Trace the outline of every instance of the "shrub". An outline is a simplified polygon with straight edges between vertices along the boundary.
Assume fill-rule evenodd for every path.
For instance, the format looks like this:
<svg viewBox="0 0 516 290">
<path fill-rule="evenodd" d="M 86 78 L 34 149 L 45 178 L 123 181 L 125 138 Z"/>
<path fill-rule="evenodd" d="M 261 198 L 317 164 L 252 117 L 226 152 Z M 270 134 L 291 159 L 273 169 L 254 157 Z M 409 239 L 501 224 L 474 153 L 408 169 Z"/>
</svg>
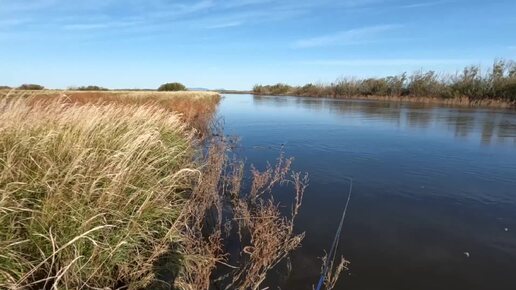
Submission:
<svg viewBox="0 0 516 290">
<path fill-rule="evenodd" d="M 355 96 L 359 94 L 360 88 L 360 82 L 354 79 L 340 79 L 333 87 L 333 89 L 336 96 Z"/>
<path fill-rule="evenodd" d="M 0 86 L 0 90 L 8 90 L 13 89 L 11 87 L 7 86 Z"/>
<path fill-rule="evenodd" d="M 390 76 L 386 78 L 385 79 L 388 85 L 388 89 L 387 94 L 391 96 L 399 96 L 403 95 L 408 92 L 407 91 L 406 86 L 406 82 L 407 78 L 406 73 L 396 76 Z"/>
<path fill-rule="evenodd" d="M 253 88 L 253 93 L 257 94 L 261 94 L 278 95 L 293 94 L 296 90 L 296 89 L 288 85 L 280 83 L 273 85 L 268 85 L 264 86 L 260 85 L 255 85 Z"/>
<path fill-rule="evenodd" d="M 71 88 L 72 90 L 83 91 L 108 91 L 108 89 L 103 87 L 97 86 L 80 86 L 82 87 L 72 88 Z"/>
<path fill-rule="evenodd" d="M 434 71 L 422 72 L 423 71 L 412 74 L 410 78 L 410 82 L 408 88 L 409 95 L 419 97 L 435 97 L 440 95 L 440 90 L 441 84 L 438 79 L 437 75 Z"/>
<path fill-rule="evenodd" d="M 288 94 L 304 96 L 346 97 L 363 96 L 389 96 L 398 97 L 405 96 L 423 98 L 461 98 L 466 97 L 473 101 L 488 100 L 499 100 L 511 102 L 516 102 L 516 65 L 515 61 L 497 60 L 486 74 L 482 74 L 480 66 L 468 66 L 460 74 L 452 75 L 448 74 L 440 75 L 433 71 L 422 71 L 416 72 L 409 76 L 405 73 L 399 75 L 380 78 L 357 79 L 353 78 L 338 79 L 337 82 L 326 85 L 314 85 L 310 83 L 301 87 L 291 87 L 285 84 L 267 85 L 256 85 L 252 91 L 257 94 Z"/>
<path fill-rule="evenodd" d="M 259 85 L 258 84 L 253 87 L 252 92 L 255 94 L 262 94 L 267 93 L 264 87 L 265 86 Z"/>
<path fill-rule="evenodd" d="M 45 89 L 44 86 L 43 86 L 36 84 L 24 84 L 17 88 L 20 90 L 41 90 Z"/>
<path fill-rule="evenodd" d="M 185 86 L 183 84 L 176 82 L 172 83 L 168 83 L 161 85 L 158 89 L 158 91 L 183 91 L 187 90 Z"/>
<path fill-rule="evenodd" d="M 385 79 L 377 79 L 372 78 L 361 81 L 359 91 L 360 95 L 366 95 L 364 96 L 373 95 L 388 95 L 389 87 L 389 85 Z"/>
<path fill-rule="evenodd" d="M 272 94 L 286 94 L 291 91 L 292 87 L 288 85 L 280 83 L 279 83 L 270 87 L 270 90 Z"/>
</svg>

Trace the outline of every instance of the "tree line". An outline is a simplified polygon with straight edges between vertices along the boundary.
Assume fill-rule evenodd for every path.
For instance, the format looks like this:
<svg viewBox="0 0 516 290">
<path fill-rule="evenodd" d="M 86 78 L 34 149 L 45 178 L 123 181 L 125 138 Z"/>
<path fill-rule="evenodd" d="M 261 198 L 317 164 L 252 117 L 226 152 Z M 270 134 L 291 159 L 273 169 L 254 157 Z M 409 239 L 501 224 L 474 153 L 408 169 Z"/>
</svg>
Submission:
<svg viewBox="0 0 516 290">
<path fill-rule="evenodd" d="M 157 91 L 185 91 L 187 90 L 186 86 L 182 84 L 177 82 L 171 83 L 166 83 L 158 87 Z M 13 89 L 20 90 L 44 90 L 45 88 L 44 86 L 37 84 L 24 84 L 15 88 L 8 86 L 0 86 L 0 90 L 9 90 Z M 100 86 L 92 85 L 88 85 L 90 86 L 69 87 L 68 90 L 81 91 L 109 91 L 109 89 Z"/>
<path fill-rule="evenodd" d="M 494 99 L 512 102 L 516 102 L 516 62 L 507 60 L 496 60 L 491 68 L 483 73 L 480 66 L 467 66 L 462 72 L 454 74 L 439 74 L 434 71 L 420 71 L 410 74 L 404 73 L 397 75 L 379 78 L 367 78 L 363 79 L 353 78 L 344 78 L 330 84 L 307 84 L 303 86 L 292 86 L 281 83 L 273 85 L 254 85 L 253 94 L 264 95 L 286 95 L 340 98 L 358 96 L 427 97 L 448 99 L 452 98 L 467 97 L 474 100 Z"/>
</svg>

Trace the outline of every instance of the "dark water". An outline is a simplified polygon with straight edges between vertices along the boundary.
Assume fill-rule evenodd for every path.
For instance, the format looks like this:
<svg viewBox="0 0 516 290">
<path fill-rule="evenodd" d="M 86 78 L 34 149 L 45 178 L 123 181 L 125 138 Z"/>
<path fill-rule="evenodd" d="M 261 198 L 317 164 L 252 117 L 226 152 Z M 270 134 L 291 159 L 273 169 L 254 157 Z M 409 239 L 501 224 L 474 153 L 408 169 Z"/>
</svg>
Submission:
<svg viewBox="0 0 516 290">
<path fill-rule="evenodd" d="M 266 161 L 274 162 L 283 144 L 286 155 L 295 157 L 295 169 L 310 172 L 310 186 L 306 193 L 302 211 L 297 222 L 297 230 L 307 232 L 303 245 L 292 257 L 293 271 L 280 282 L 281 289 L 311 289 L 317 281 L 324 249 L 329 249 L 346 197 L 349 176 L 354 178 L 354 190 L 340 245 L 340 253 L 351 261 L 350 270 L 335 289 L 367 290 L 372 289 L 469 289 L 516 289 L 516 112 L 507 110 L 455 108 L 379 102 L 287 97 L 254 97 L 250 95 L 227 95 L 221 104 L 220 113 L 224 118 L 226 133 L 242 137 L 242 153 L 248 162 L 262 167 Z"/>
</svg>

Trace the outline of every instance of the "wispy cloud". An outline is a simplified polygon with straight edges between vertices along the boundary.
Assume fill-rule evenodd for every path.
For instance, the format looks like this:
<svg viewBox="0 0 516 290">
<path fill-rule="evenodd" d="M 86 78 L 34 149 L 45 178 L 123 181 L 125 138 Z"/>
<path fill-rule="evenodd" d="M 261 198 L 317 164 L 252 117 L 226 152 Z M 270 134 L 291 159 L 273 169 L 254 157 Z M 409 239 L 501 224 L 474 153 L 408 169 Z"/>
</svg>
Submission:
<svg viewBox="0 0 516 290">
<path fill-rule="evenodd" d="M 240 26 L 244 24 L 244 22 L 242 21 L 231 21 L 233 22 L 228 22 L 216 24 L 206 26 L 207 29 L 218 29 L 234 27 Z"/>
<path fill-rule="evenodd" d="M 18 18 L 14 19 L 6 19 L 0 20 L 0 29 L 5 28 L 9 28 L 26 24 L 31 22 L 32 21 L 28 18 Z"/>
<path fill-rule="evenodd" d="M 403 27 L 400 25 L 386 24 L 388 25 L 381 25 L 365 27 L 347 30 L 338 32 L 333 34 L 329 34 L 316 37 L 298 40 L 298 41 L 294 43 L 294 47 L 301 48 L 306 48 L 327 46 L 336 45 L 347 45 L 356 44 L 373 41 L 379 34 L 397 29 Z"/>
<path fill-rule="evenodd" d="M 53 30 L 84 31 L 99 33 L 108 32 L 112 29 L 119 29 L 124 28 L 126 32 L 147 33 L 151 31 L 172 30 L 183 24 L 188 24 L 183 28 L 204 29 L 218 29 L 283 21 L 312 14 L 315 9 L 333 9 L 363 7 L 385 0 L 344 0 L 335 2 L 334 0 L 315 0 L 309 1 L 287 0 L 148 0 L 99 0 L 77 1 L 55 0 L 25 0 L 21 1 L 0 0 L 0 28 L 7 27 L 21 26 L 18 13 L 23 12 L 33 24 L 32 28 Z M 20 32 L 32 33 L 28 29 Z M 132 20 L 138 19 L 139 23 Z"/>
<path fill-rule="evenodd" d="M 2 12 L 19 12 L 46 8 L 56 4 L 60 0 L 34 0 L 18 1 L 4 0 L 0 0 L 0 5 Z"/>
<path fill-rule="evenodd" d="M 409 66 L 430 65 L 434 65 L 467 64 L 471 63 L 478 62 L 478 60 L 466 59 L 434 59 L 400 58 L 392 59 L 339 59 L 317 60 L 302 61 L 297 63 L 304 65 L 331 66 L 336 66 L 363 67 L 394 66 Z"/>
<path fill-rule="evenodd" d="M 181 8 L 181 13 L 192 13 L 208 9 L 216 6 L 215 1 L 211 0 L 200 0 L 202 1 L 186 4 L 177 5 Z"/>
<path fill-rule="evenodd" d="M 452 2 L 450 1 L 430 1 L 428 2 L 411 3 L 409 4 L 399 6 L 402 8 L 419 8 L 435 6 L 448 3 Z"/>
<path fill-rule="evenodd" d="M 123 28 L 128 27 L 135 26 L 142 23 L 141 21 L 111 21 L 113 22 L 107 21 L 109 22 L 91 23 L 81 23 L 67 24 L 63 26 L 64 31 L 65 30 L 74 30 L 76 31 L 81 30 L 85 30 L 108 29 Z"/>
</svg>

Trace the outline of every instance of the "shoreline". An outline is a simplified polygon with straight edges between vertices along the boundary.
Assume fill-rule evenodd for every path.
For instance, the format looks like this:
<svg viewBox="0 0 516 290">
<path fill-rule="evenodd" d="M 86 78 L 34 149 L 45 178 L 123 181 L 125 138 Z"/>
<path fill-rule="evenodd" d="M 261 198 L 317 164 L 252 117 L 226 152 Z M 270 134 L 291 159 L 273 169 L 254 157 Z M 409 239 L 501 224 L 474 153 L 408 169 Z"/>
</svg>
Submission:
<svg viewBox="0 0 516 290">
<path fill-rule="evenodd" d="M 409 103 L 455 106 L 478 108 L 493 108 L 516 109 L 516 102 L 512 103 L 506 101 L 489 99 L 479 100 L 473 100 L 467 97 L 446 99 L 433 97 L 414 97 L 406 96 L 402 97 L 396 96 L 320 96 L 306 95 L 284 94 L 259 94 L 250 92 L 249 94 L 257 96 L 278 96 L 301 97 L 314 98 L 331 99 L 354 100 L 388 101 L 390 102 Z M 241 94 L 239 93 L 226 93 L 229 94 Z"/>
</svg>

